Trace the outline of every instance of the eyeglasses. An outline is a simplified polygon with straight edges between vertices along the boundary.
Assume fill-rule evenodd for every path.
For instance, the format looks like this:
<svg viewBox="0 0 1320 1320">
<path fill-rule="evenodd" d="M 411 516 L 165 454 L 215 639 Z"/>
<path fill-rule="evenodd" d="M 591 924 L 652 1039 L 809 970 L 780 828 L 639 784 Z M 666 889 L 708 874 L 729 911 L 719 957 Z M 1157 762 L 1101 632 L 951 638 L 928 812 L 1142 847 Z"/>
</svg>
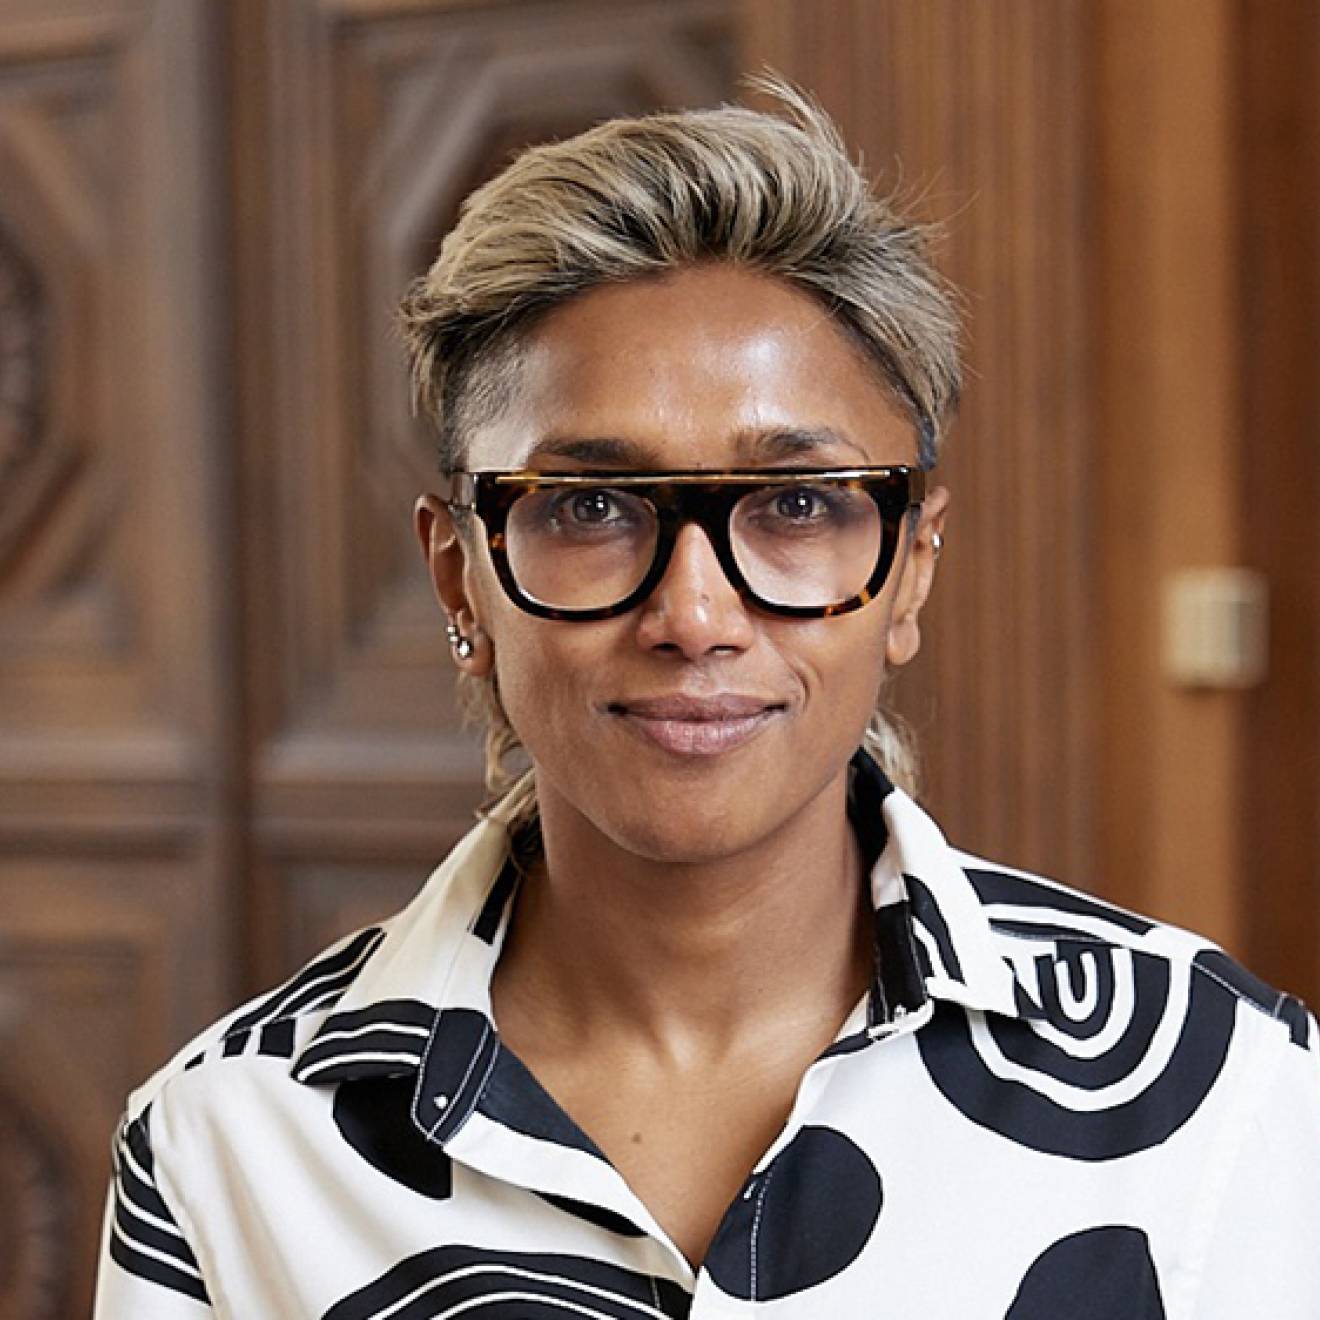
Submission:
<svg viewBox="0 0 1320 1320">
<path fill-rule="evenodd" d="M 896 559 L 905 513 L 918 509 L 925 495 L 925 472 L 909 466 L 820 470 L 789 470 L 545 473 L 526 471 L 457 471 L 441 482 L 441 497 L 451 509 L 474 512 L 484 525 L 494 569 L 508 597 L 527 613 L 556 621 L 593 621 L 626 613 L 648 597 L 665 575 L 680 528 L 694 522 L 704 530 L 729 581 L 744 599 L 766 613 L 797 618 L 831 617 L 861 608 L 878 594 Z"/>
</svg>

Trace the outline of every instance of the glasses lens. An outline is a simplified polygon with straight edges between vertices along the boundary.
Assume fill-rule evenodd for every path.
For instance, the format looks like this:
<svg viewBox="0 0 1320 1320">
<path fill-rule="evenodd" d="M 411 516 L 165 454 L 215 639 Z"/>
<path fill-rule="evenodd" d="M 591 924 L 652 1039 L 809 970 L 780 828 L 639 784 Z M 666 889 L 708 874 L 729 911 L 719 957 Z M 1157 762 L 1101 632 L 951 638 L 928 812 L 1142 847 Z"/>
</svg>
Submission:
<svg viewBox="0 0 1320 1320">
<path fill-rule="evenodd" d="M 884 543 L 884 526 L 874 499 L 864 490 L 839 484 L 804 481 L 800 484 L 768 486 L 743 497 L 734 508 L 730 529 L 733 555 L 751 590 L 769 604 L 817 608 L 841 603 L 862 594 L 876 568 Z"/>
<path fill-rule="evenodd" d="M 636 590 L 653 562 L 657 540 L 657 520 L 653 507 L 641 497 L 603 485 L 534 490 L 518 498 L 510 509 L 506 530 L 508 563 L 521 592 L 542 604 L 561 609 L 596 609 L 615 605 Z"/>
</svg>

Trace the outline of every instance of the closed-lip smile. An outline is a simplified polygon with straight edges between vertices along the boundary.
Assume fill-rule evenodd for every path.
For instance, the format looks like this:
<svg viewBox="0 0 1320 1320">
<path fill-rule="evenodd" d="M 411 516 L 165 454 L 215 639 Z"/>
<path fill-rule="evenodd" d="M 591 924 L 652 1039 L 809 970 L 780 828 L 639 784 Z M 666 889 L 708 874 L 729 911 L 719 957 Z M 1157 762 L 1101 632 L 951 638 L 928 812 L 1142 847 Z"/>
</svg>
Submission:
<svg viewBox="0 0 1320 1320">
<path fill-rule="evenodd" d="M 625 725 L 665 751 L 681 756 L 712 756 L 734 749 L 752 740 L 785 709 L 785 703 L 753 695 L 722 693 L 708 696 L 679 694 L 623 700 L 609 703 L 607 712 L 622 719 Z"/>
</svg>

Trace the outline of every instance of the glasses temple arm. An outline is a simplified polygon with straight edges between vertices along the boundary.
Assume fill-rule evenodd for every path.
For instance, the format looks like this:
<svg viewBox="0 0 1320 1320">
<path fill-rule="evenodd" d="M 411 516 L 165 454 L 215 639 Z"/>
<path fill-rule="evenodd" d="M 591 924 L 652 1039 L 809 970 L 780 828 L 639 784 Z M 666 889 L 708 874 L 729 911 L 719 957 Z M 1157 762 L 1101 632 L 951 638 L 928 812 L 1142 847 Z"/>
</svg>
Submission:
<svg viewBox="0 0 1320 1320">
<path fill-rule="evenodd" d="M 457 470 L 451 473 L 441 473 L 436 483 L 436 489 L 442 502 L 451 508 L 471 510 L 475 507 L 476 489 L 476 474 L 461 470 Z"/>
</svg>

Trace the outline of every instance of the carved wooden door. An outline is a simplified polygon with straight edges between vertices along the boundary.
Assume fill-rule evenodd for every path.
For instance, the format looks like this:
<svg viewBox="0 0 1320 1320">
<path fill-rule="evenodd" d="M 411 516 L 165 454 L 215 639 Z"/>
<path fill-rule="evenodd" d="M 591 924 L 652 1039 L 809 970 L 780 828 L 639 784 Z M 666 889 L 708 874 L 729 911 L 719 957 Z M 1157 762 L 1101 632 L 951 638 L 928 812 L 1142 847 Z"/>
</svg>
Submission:
<svg viewBox="0 0 1320 1320">
<path fill-rule="evenodd" d="M 127 1089 L 223 1000 L 231 958 L 232 720 L 237 677 L 230 631 L 232 565 L 225 533 L 224 420 L 217 358 L 226 324 L 218 260 L 218 172 L 206 146 L 214 129 L 214 8 L 191 0 L 9 0 L 0 23 L 0 1045 L 0 1306 L 7 1317 L 65 1317 L 87 1313 L 89 1268 L 108 1171 L 108 1140 Z"/>
</svg>

